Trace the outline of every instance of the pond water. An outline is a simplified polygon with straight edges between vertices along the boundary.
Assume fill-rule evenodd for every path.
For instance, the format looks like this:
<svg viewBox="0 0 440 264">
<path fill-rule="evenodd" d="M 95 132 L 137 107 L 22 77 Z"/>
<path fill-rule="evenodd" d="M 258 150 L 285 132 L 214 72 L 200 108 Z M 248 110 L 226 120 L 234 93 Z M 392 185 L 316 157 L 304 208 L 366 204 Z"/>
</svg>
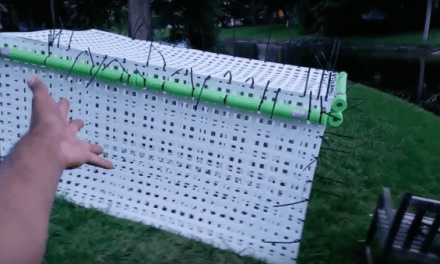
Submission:
<svg viewBox="0 0 440 264">
<path fill-rule="evenodd" d="M 291 43 L 287 42 L 281 43 L 272 43 L 268 46 L 264 41 L 259 43 L 253 42 L 226 41 L 222 44 L 225 48 L 225 53 L 241 57 L 257 59 L 302 66 L 318 68 L 326 67 L 326 63 L 332 58 L 331 65 L 337 59 L 335 70 L 348 72 L 349 80 L 359 83 L 393 94 L 410 102 L 418 105 L 440 116 L 440 95 L 437 101 L 432 101 L 436 94 L 440 94 L 440 52 L 436 53 L 419 47 L 397 48 L 390 50 L 371 47 L 357 48 L 342 44 L 338 54 L 333 47 L 334 41 Z M 424 72 L 424 83 L 419 102 L 418 93 L 419 79 L 422 57 L 425 61 Z M 431 99 L 432 103 L 423 103 Z"/>
</svg>

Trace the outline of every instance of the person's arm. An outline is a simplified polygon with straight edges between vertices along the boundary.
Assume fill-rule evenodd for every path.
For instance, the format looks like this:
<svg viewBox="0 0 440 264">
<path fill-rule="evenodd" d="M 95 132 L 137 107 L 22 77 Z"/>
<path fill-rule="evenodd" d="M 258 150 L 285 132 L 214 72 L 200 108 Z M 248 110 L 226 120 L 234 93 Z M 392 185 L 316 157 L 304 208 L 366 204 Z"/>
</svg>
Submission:
<svg viewBox="0 0 440 264">
<path fill-rule="evenodd" d="M 55 102 L 48 92 L 47 88 L 38 78 L 34 83 L 28 82 L 33 94 L 31 127 L 29 131 L 15 146 L 8 157 L 0 165 L 0 263 L 38 263 L 42 261 L 45 250 L 50 213 L 59 180 L 63 170 L 77 168 L 86 163 L 108 169 L 113 167 L 111 162 L 98 156 L 104 152 L 101 147 L 79 140 L 75 134 L 84 126 L 84 122 L 80 120 L 67 121 L 67 116 L 69 112 L 69 101 L 62 98 L 59 103 Z"/>
</svg>

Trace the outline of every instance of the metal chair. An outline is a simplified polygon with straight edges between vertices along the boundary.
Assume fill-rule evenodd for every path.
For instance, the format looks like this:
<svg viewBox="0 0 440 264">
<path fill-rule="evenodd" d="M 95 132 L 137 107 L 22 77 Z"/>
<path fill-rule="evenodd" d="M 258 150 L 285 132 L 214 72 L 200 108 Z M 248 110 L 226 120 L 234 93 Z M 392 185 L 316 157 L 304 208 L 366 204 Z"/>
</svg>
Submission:
<svg viewBox="0 0 440 264">
<path fill-rule="evenodd" d="M 418 261 L 424 263 L 440 263 L 440 251 L 434 250 L 431 246 L 438 232 L 440 224 L 440 203 L 439 201 L 413 196 L 408 192 L 403 195 L 399 208 L 396 211 L 392 206 L 389 188 L 383 188 L 382 193 L 379 199 L 369 231 L 366 239 L 365 252 L 368 264 L 373 264 L 370 246 L 374 239 L 376 233 L 378 233 L 380 245 L 382 250 L 379 262 L 381 264 L 388 263 L 388 259 L 397 258 Z M 436 214 L 435 218 L 431 218 L 424 216 L 428 211 Z M 416 214 L 408 213 L 409 208 L 415 209 Z"/>
</svg>

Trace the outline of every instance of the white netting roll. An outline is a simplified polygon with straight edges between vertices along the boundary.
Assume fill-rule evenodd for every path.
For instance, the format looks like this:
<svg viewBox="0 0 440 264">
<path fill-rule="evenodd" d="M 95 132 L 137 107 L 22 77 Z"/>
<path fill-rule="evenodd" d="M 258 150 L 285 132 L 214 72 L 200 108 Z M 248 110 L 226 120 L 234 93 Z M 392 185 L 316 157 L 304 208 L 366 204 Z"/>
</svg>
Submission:
<svg viewBox="0 0 440 264">
<path fill-rule="evenodd" d="M 96 79 L 86 88 L 90 79 L 71 74 L 67 81 L 67 73 L 32 65 L 0 59 L 0 153 L 4 156 L 29 128 L 32 94 L 25 82 L 31 72 L 40 75 L 56 101 L 65 96 L 71 103 L 71 117 L 85 120 L 86 126 L 77 133 L 79 138 L 96 142 L 104 148 L 105 156 L 114 163 L 116 170 L 105 170 L 86 165 L 72 171 L 64 171 L 57 192 L 83 206 L 99 208 L 112 215 L 138 221 L 201 240 L 223 249 L 231 249 L 241 254 L 262 258 L 271 263 L 295 263 L 302 233 L 313 176 L 325 127 L 302 122 L 273 119 L 258 113 L 250 113 L 227 107 L 200 102 L 197 112 L 193 110 L 195 100 L 103 81 Z M 145 49 L 150 43 L 95 30 L 75 32 L 69 51 L 68 46 L 71 32 L 64 30 L 57 49 L 57 39 L 51 51 L 55 56 L 75 58 L 82 50 L 91 49 L 95 64 L 102 61 L 104 55 L 118 59 L 129 73 L 138 68 L 145 77 L 156 74 L 168 80 L 177 69 L 193 67 L 195 82 L 203 82 L 206 76 L 212 76 L 209 89 L 220 89 L 228 93 L 252 95 L 261 99 L 266 83 L 270 80 L 268 99 L 275 97 L 275 90 L 282 88 L 278 102 L 308 106 L 310 97 L 301 97 L 306 89 L 304 75 L 309 70 L 295 66 L 257 61 L 162 45 L 154 43 L 166 59 L 166 71 L 163 70 L 163 60 L 159 54 L 152 52 L 148 68 L 146 64 Z M 47 53 L 48 30 L 30 33 L 16 33 L 0 34 L 0 45 Z M 313 92 L 312 107 L 319 108 L 317 94 L 328 95 L 328 100 L 323 102 L 323 108 L 331 109 L 335 80 L 328 87 L 328 71 L 323 79 L 326 85 L 319 89 L 322 71 L 313 69 L 306 93 Z M 176 76 L 189 83 L 190 76 L 183 70 Z M 255 83 L 253 89 L 244 81 L 253 76 Z M 225 71 L 231 71 L 233 78 L 223 77 Z M 82 56 L 79 61 L 90 61 L 90 57 Z M 295 112 L 294 116 L 301 116 L 305 113 Z"/>
</svg>

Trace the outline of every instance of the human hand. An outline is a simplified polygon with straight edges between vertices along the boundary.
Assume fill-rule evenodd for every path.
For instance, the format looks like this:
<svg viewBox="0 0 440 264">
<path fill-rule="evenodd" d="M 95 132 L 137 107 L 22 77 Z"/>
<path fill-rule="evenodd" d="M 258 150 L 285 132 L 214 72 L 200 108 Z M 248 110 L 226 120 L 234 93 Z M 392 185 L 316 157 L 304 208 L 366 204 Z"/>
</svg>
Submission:
<svg viewBox="0 0 440 264">
<path fill-rule="evenodd" d="M 67 121 L 67 117 L 69 112 L 70 101 L 62 97 L 58 103 L 51 97 L 46 86 L 41 80 L 34 76 L 28 79 L 29 87 L 33 93 L 32 108 L 32 115 L 30 128 L 28 133 L 46 142 L 56 154 L 57 160 L 63 169 L 74 169 L 79 167 L 85 163 L 107 169 L 111 169 L 113 166 L 112 162 L 98 156 L 103 153 L 103 149 L 97 144 L 93 144 L 80 140 L 76 135 L 79 130 L 85 125 L 83 121 L 79 119 Z"/>
</svg>

